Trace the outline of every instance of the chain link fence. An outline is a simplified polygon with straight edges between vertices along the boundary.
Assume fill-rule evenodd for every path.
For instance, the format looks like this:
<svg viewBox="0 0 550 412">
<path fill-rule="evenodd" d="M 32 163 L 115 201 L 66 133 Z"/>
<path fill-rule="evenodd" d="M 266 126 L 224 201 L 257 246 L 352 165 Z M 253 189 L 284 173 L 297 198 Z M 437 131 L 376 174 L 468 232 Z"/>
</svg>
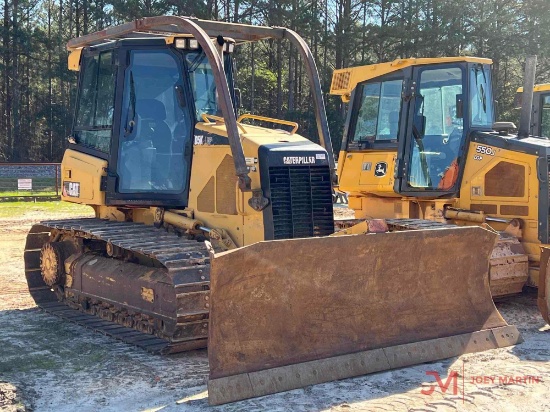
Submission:
<svg viewBox="0 0 550 412">
<path fill-rule="evenodd" d="M 27 201 L 50 200 L 56 200 L 60 199 L 61 191 L 61 172 L 59 163 L 0 163 L 0 201 Z"/>
</svg>

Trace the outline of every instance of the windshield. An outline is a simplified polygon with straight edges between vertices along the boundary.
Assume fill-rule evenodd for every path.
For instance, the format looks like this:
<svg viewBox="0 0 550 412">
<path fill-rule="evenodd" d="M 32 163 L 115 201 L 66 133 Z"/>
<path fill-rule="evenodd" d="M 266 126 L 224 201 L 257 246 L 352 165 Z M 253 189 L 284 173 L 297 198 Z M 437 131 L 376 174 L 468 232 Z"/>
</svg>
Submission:
<svg viewBox="0 0 550 412">
<path fill-rule="evenodd" d="M 462 102 L 462 90 L 463 78 L 462 69 L 458 67 L 444 68 L 422 70 L 415 100 L 415 109 L 413 127 L 412 149 L 410 155 L 408 187 L 438 190 L 447 190 L 453 187 L 458 175 L 458 155 L 463 139 L 463 119 L 460 114 Z"/>
<path fill-rule="evenodd" d="M 493 98 L 492 94 L 490 66 L 486 65 L 477 64 L 470 69 L 470 92 L 471 99 L 470 103 L 471 107 L 471 112 L 472 126 L 483 126 L 491 129 L 493 125 Z"/>
<path fill-rule="evenodd" d="M 189 73 L 195 104 L 195 115 L 197 121 L 203 121 L 202 116 L 203 113 L 215 115 L 220 115 L 219 108 L 218 99 L 215 82 L 211 66 L 205 54 L 201 52 L 192 52 L 186 54 L 186 61 Z M 225 72 L 230 88 L 232 84 L 230 76 L 231 59 L 229 55 L 224 55 L 224 64 Z"/>
<path fill-rule="evenodd" d="M 398 137 L 399 119 L 401 108 L 401 95 L 403 79 L 364 84 L 362 89 L 359 108 L 354 131 L 351 141 L 357 143 L 380 141 L 396 141 Z"/>
</svg>

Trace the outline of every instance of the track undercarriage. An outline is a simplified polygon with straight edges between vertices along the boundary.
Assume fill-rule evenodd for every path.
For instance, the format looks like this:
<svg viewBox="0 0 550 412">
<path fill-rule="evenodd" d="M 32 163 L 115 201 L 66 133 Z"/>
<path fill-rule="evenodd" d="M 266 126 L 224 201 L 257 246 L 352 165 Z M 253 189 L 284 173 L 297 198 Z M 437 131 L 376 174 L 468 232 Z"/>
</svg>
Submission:
<svg viewBox="0 0 550 412">
<path fill-rule="evenodd" d="M 209 255 L 204 243 L 180 237 L 176 234 L 138 223 L 128 222 L 118 222 L 96 219 L 75 219 L 69 220 L 43 222 L 33 227 L 28 235 L 25 250 L 25 270 L 30 293 L 38 305 L 46 311 L 144 348 L 152 352 L 171 353 L 206 347 L 208 332 L 209 298 Z"/>
</svg>

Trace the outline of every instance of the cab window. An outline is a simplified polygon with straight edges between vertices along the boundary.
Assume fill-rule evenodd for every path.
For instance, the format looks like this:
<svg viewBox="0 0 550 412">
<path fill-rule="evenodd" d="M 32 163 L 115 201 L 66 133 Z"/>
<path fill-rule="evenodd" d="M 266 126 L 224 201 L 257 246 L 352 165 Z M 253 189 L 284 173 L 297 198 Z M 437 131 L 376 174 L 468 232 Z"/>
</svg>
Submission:
<svg viewBox="0 0 550 412">
<path fill-rule="evenodd" d="M 541 134 L 542 137 L 550 137 L 550 95 L 542 96 L 542 103 Z"/>
<path fill-rule="evenodd" d="M 221 115 L 219 105 L 215 81 L 212 68 L 204 52 L 196 52 L 186 53 L 185 58 L 190 79 L 195 105 L 195 115 L 197 121 L 203 121 L 202 114 Z M 224 57 L 224 70 L 231 94 L 233 85 L 231 72 L 233 61 L 228 53 Z"/>
<path fill-rule="evenodd" d="M 471 122 L 472 126 L 480 126 L 490 128 L 493 126 L 493 97 L 491 93 L 491 74 L 489 65 L 475 64 L 470 70 L 470 92 Z"/>
<path fill-rule="evenodd" d="M 398 137 L 399 124 L 399 120 L 401 109 L 401 95 L 403 79 L 371 83 L 368 83 L 362 86 L 359 106 L 353 134 L 351 141 L 357 143 L 381 141 L 396 141 Z"/>
<path fill-rule="evenodd" d="M 81 86 L 76 115 L 74 131 L 74 140 L 78 144 L 108 153 L 110 148 L 112 123 L 114 110 L 114 102 L 116 67 L 112 63 L 112 51 L 107 51 L 94 56 L 84 57 L 81 69 Z"/>
<path fill-rule="evenodd" d="M 420 72 L 420 79 L 415 98 L 411 145 L 408 176 L 408 187 L 435 190 L 448 190 L 453 187 L 458 176 L 458 154 L 464 138 L 464 123 L 460 107 L 462 99 L 463 77 L 463 70 L 459 67 L 447 67 L 435 69 L 425 69 Z"/>
<path fill-rule="evenodd" d="M 157 193 L 178 194 L 186 190 L 190 162 L 187 153 L 191 143 L 192 118 L 188 109 L 189 102 L 185 93 L 183 73 L 179 57 L 168 50 L 130 50 L 129 55 L 129 64 L 125 71 L 125 80 L 122 106 L 118 162 L 119 192 L 126 193 L 153 192 Z"/>
</svg>

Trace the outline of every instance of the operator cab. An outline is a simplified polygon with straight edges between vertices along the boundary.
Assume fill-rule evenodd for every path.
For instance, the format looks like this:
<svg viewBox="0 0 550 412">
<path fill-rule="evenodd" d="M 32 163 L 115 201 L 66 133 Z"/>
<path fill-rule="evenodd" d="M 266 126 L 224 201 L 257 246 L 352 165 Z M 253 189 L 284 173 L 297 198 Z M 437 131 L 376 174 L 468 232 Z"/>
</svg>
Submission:
<svg viewBox="0 0 550 412">
<path fill-rule="evenodd" d="M 531 120 L 531 125 L 530 134 L 533 136 L 546 137 L 550 137 L 550 84 L 539 84 L 534 86 L 533 95 L 533 110 Z M 523 87 L 521 87 L 517 90 L 515 106 L 519 109 L 522 105 L 522 99 Z"/>
<path fill-rule="evenodd" d="M 195 39 L 191 38 L 156 38 L 123 39 L 85 48 L 81 51 L 79 86 L 75 118 L 70 148 L 108 160 L 106 200 L 108 204 L 128 204 L 134 202 L 143 205 L 185 206 L 187 201 L 195 127 L 196 122 L 202 121 L 203 114 L 216 115 L 219 110 L 215 83 L 210 63 Z M 232 97 L 235 103 L 232 55 L 234 40 L 226 38 L 223 46 L 224 69 Z"/>
<path fill-rule="evenodd" d="M 396 152 L 393 191 L 402 195 L 439 197 L 458 193 L 465 152 L 470 133 L 475 130 L 491 130 L 494 119 L 491 80 L 490 59 L 456 58 L 399 60 L 391 63 L 348 69 L 350 81 L 364 77 L 354 88 L 350 87 L 349 126 L 345 133 L 342 150 L 347 153 L 360 152 Z"/>
</svg>

